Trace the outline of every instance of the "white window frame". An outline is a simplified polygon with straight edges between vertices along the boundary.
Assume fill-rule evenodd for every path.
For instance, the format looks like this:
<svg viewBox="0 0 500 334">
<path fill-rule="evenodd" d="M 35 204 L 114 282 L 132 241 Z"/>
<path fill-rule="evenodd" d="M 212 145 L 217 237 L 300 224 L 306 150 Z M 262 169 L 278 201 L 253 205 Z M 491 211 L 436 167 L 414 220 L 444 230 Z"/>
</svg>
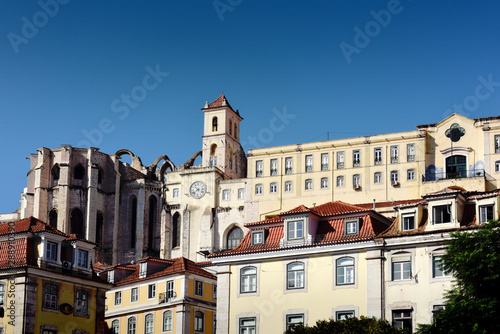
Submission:
<svg viewBox="0 0 500 334">
<path fill-rule="evenodd" d="M 138 302 L 139 298 L 139 289 L 138 287 L 134 287 L 132 288 L 131 289 L 131 303 Z"/>
<path fill-rule="evenodd" d="M 358 235 L 359 233 L 360 224 L 359 223 L 359 219 L 358 218 L 356 219 L 348 219 L 344 220 L 344 235 Z"/>
<path fill-rule="evenodd" d="M 328 177 L 322 177 L 320 181 L 321 185 L 321 189 L 328 189 L 329 187 L 328 181 Z"/>
<path fill-rule="evenodd" d="M 84 268 L 88 268 L 89 260 L 89 252 L 85 250 L 78 249 L 77 251 L 78 255 L 77 263 L 79 267 Z"/>
<path fill-rule="evenodd" d="M 494 150 L 495 153 L 500 153 L 500 135 L 495 135 L 494 140 L 495 145 Z"/>
<path fill-rule="evenodd" d="M 361 175 L 359 174 L 354 174 L 353 177 L 353 187 L 359 187 L 361 186 L 360 182 L 361 184 Z"/>
<path fill-rule="evenodd" d="M 335 313 L 335 317 L 336 321 L 347 320 L 345 319 L 354 318 L 355 316 L 355 310 L 347 310 L 343 311 L 336 311 Z"/>
<path fill-rule="evenodd" d="M 374 148 L 374 165 L 381 165 L 382 163 L 382 148 L 380 147 L 376 148 Z"/>
<path fill-rule="evenodd" d="M 114 305 L 121 305 L 122 303 L 122 291 L 116 291 L 114 295 Z"/>
<path fill-rule="evenodd" d="M 252 334 L 257 333 L 257 318 L 255 317 L 242 317 L 238 319 L 238 333 L 241 334 Z"/>
<path fill-rule="evenodd" d="M 416 226 L 416 217 L 415 213 L 404 213 L 406 214 L 401 214 L 401 229 L 402 231 L 406 231 L 415 230 Z M 413 220 L 413 224 L 412 222 L 413 227 L 410 227 L 410 225 L 408 219 L 409 219 L 412 218 Z"/>
<path fill-rule="evenodd" d="M 479 221 L 481 224 L 489 222 L 487 221 L 495 219 L 495 213 L 494 208 L 495 210 L 495 205 L 493 204 L 487 204 L 483 205 L 479 205 Z M 491 209 L 491 218 L 488 218 L 488 209 Z"/>
<path fill-rule="evenodd" d="M 171 299 L 174 298 L 175 294 L 175 281 L 173 280 L 169 280 L 167 281 L 166 282 L 166 295 L 167 299 Z"/>
<path fill-rule="evenodd" d="M 329 154 L 327 153 L 322 153 L 321 156 L 321 170 L 323 171 L 327 171 L 329 166 Z"/>
<path fill-rule="evenodd" d="M 343 187 L 345 187 L 345 179 L 344 175 L 339 175 L 341 176 L 337 176 L 337 180 L 336 184 L 338 188 Z"/>
<path fill-rule="evenodd" d="M 433 225 L 438 225 L 450 223 L 453 221 L 452 205 L 450 204 L 439 204 L 441 205 L 436 205 L 432 206 L 432 221 Z M 447 207 L 447 209 L 446 214 L 449 215 L 449 221 L 444 221 L 445 219 L 444 211 L 441 211 L 441 214 L 439 214 L 439 219 L 436 219 L 438 215 L 437 216 L 437 212 L 436 212 L 438 208 L 443 209 L 443 207 Z"/>
<path fill-rule="evenodd" d="M 243 188 L 239 188 L 238 191 L 238 199 L 245 199 L 245 189 Z"/>
<path fill-rule="evenodd" d="M 222 200 L 226 200 L 224 201 L 230 200 L 230 190 L 228 189 L 224 189 L 222 193 Z"/>
<path fill-rule="evenodd" d="M 256 177 L 263 177 L 263 160 L 257 160 L 256 163 Z"/>
<path fill-rule="evenodd" d="M 380 172 L 375 172 L 374 175 L 374 182 L 375 184 L 379 184 L 382 183 L 382 173 Z"/>
<path fill-rule="evenodd" d="M 390 159 L 391 164 L 398 163 L 399 161 L 399 147 L 398 145 L 394 145 L 390 147 L 391 158 Z"/>
<path fill-rule="evenodd" d="M 415 180 L 415 169 L 408 169 L 407 172 L 407 180 L 410 181 Z"/>
<path fill-rule="evenodd" d="M 286 181 L 285 184 L 285 192 L 292 192 L 293 188 L 293 182 L 291 181 Z"/>
<path fill-rule="evenodd" d="M 287 222 L 286 227 L 287 225 L 287 240 L 300 240 L 304 238 L 304 220 L 294 220 Z"/>
<path fill-rule="evenodd" d="M 496 160 L 498 161 L 495 161 L 495 172 L 498 173 L 500 172 L 500 160 Z"/>
<path fill-rule="evenodd" d="M 173 188 L 172 194 L 172 198 L 179 198 L 179 194 L 180 194 L 179 188 Z"/>
<path fill-rule="evenodd" d="M 263 191 L 263 185 L 261 184 L 256 184 L 255 187 L 255 195 L 262 195 Z"/>
<path fill-rule="evenodd" d="M 391 183 L 399 183 L 399 174 L 397 170 L 393 170 L 392 172 L 391 170 Z"/>
<path fill-rule="evenodd" d="M 350 256 L 345 256 L 337 259 L 336 258 L 335 265 L 336 270 L 335 275 L 335 284 L 338 286 L 354 285 L 356 281 L 355 277 L 356 275 L 355 265 L 356 263 L 354 258 Z"/>
<path fill-rule="evenodd" d="M 413 143 L 409 144 L 407 144 L 407 162 L 414 162 L 416 158 L 415 153 L 415 144 Z"/>
<path fill-rule="evenodd" d="M 305 190 L 313 190 L 313 180 L 311 179 L 306 179 L 305 182 Z"/>
<path fill-rule="evenodd" d="M 173 314 L 172 310 L 167 310 L 163 312 L 162 317 L 162 326 L 163 332 L 168 332 L 173 330 Z"/>
<path fill-rule="evenodd" d="M 305 315 L 302 313 L 298 314 L 287 314 L 286 317 L 285 331 L 292 328 L 292 325 L 297 324 L 303 324 L 305 327 Z M 299 319 L 302 318 L 302 321 L 300 322 L 291 322 L 291 319 Z"/>
<path fill-rule="evenodd" d="M 337 161 L 337 169 L 344 169 L 345 167 L 345 158 L 344 151 L 340 151 L 336 153 Z"/>
<path fill-rule="evenodd" d="M 254 294 L 258 293 L 258 278 L 259 268 L 255 265 L 249 265 L 241 266 L 241 268 L 238 268 L 238 274 L 239 286 L 238 288 L 239 296 L 246 295 Z"/>
<path fill-rule="evenodd" d="M 251 234 L 251 245 L 260 245 L 264 244 L 264 231 L 262 230 L 260 231 L 252 231 Z"/>
<path fill-rule="evenodd" d="M 293 162 L 292 157 L 286 157 L 285 160 L 285 174 L 287 174 L 288 175 L 293 173 Z"/>
<path fill-rule="evenodd" d="M 204 326 L 205 320 L 205 314 L 203 311 L 199 310 L 196 310 L 194 316 L 194 331 L 197 332 L 203 332 L 204 330 L 205 324 Z"/>
<path fill-rule="evenodd" d="M 136 334 L 137 332 L 137 319 L 135 316 L 131 316 L 133 317 L 128 318 L 127 323 L 127 334 Z"/>
<path fill-rule="evenodd" d="M 411 259 L 409 260 L 395 260 L 391 261 L 392 281 L 407 281 L 412 279 L 412 272 Z"/>
<path fill-rule="evenodd" d="M 305 285 L 305 263 L 301 261 L 296 261 L 286 264 L 286 290 L 293 290 L 304 289 Z M 295 268 L 291 267 L 295 266 Z"/>
<path fill-rule="evenodd" d="M 311 155 L 306 155 L 305 158 L 305 172 L 308 173 L 313 171 L 313 156 Z"/>
<path fill-rule="evenodd" d="M 147 262 L 141 262 L 139 268 L 139 278 L 145 278 L 147 275 Z"/>
<path fill-rule="evenodd" d="M 46 260 L 49 261 L 57 261 L 58 257 L 58 243 L 49 241 L 47 241 L 46 244 L 47 249 L 46 250 Z"/>
<path fill-rule="evenodd" d="M 278 174 L 278 160 L 275 158 L 274 158 L 270 160 L 270 176 L 277 176 Z"/>
<path fill-rule="evenodd" d="M 353 168 L 356 168 L 361 167 L 360 157 L 360 153 L 361 154 L 359 149 L 355 150 L 353 150 Z"/>
<path fill-rule="evenodd" d="M 277 193 L 278 191 L 278 186 L 277 182 L 272 182 L 270 185 L 270 193 L 273 194 Z"/>
<path fill-rule="evenodd" d="M 410 326 L 408 327 L 411 331 L 413 327 L 413 317 L 412 310 L 410 309 L 394 309 L 396 310 L 392 310 L 392 320 L 393 326 L 399 329 L 403 329 L 404 327 L 404 323 L 408 321 L 409 319 L 410 323 Z M 400 316 L 396 317 L 395 314 L 400 314 Z M 407 313 L 409 313 L 409 316 L 406 316 Z"/>
<path fill-rule="evenodd" d="M 451 277 L 451 273 L 448 272 L 439 268 L 439 266 L 441 262 L 441 258 L 443 254 L 432 254 L 432 277 L 433 279 Z"/>
<path fill-rule="evenodd" d="M 154 326 L 154 315 L 153 313 L 149 313 L 145 315 L 144 322 L 144 330 L 145 334 L 154 334 L 155 327 Z"/>
</svg>

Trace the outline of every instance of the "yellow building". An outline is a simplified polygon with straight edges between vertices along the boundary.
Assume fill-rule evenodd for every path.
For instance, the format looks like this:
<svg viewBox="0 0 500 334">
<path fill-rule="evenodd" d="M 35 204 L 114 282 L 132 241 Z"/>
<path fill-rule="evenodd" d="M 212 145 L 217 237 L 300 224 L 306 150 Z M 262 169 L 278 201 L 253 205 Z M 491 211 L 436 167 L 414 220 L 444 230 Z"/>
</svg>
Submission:
<svg viewBox="0 0 500 334">
<path fill-rule="evenodd" d="M 179 258 L 167 260 L 148 257 L 140 260 L 135 264 L 112 266 L 99 274 L 105 275 L 110 283 L 114 283 L 115 287 L 106 293 L 106 322 L 112 333 L 132 334 L 139 333 L 204 333 L 211 334 L 216 332 L 216 306 L 217 292 L 216 277 L 199 265 L 185 258 Z"/>
<path fill-rule="evenodd" d="M 231 250 L 210 255 L 213 263 L 217 268 L 220 291 L 217 305 L 218 333 L 279 333 L 296 323 L 314 325 L 317 320 L 332 318 L 339 320 L 347 317 L 372 316 L 389 320 L 397 327 L 405 328 L 407 333 L 412 333 L 419 323 L 430 323 L 434 313 L 443 309 L 444 293 L 452 287 L 453 277 L 439 268 L 440 258 L 445 251 L 445 243 L 450 237 L 450 232 L 460 229 L 472 229 L 489 220 L 499 218 L 500 191 L 482 192 L 466 192 L 458 188 L 450 187 L 415 199 L 400 201 L 393 209 L 396 219 L 389 219 L 375 211 L 368 205 L 352 205 L 338 201 L 312 207 L 302 205 L 266 220 L 245 225 L 249 230 L 238 247 Z"/>
<path fill-rule="evenodd" d="M 105 333 L 104 312 L 104 302 L 105 292 L 112 286 L 94 276 L 91 265 L 94 260 L 94 250 L 95 244 L 72 235 L 68 235 L 32 217 L 16 221 L 0 224 L 0 306 L 4 316 L 0 319 L 0 333 L 36 333 L 51 334 L 72 333 L 76 334 Z"/>
<path fill-rule="evenodd" d="M 405 132 L 282 146 L 248 150 L 248 171 L 247 180 L 252 203 L 256 208 L 250 221 L 261 220 L 302 204 L 309 206 L 330 201 L 345 201 L 351 203 L 388 202 L 416 198 L 449 186 L 457 186 L 470 191 L 488 191 L 498 188 L 498 173 L 500 173 L 500 116 L 477 119 L 470 119 L 458 114 L 454 114 L 438 123 L 417 126 L 417 130 Z"/>
</svg>

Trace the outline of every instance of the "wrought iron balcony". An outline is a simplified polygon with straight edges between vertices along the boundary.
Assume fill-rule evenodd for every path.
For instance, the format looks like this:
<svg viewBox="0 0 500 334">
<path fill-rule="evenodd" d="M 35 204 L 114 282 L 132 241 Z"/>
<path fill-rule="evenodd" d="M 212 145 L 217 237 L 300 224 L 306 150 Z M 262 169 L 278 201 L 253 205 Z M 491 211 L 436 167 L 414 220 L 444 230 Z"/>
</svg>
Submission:
<svg viewBox="0 0 500 334">
<path fill-rule="evenodd" d="M 422 182 L 427 182 L 444 180 L 455 179 L 469 178 L 486 177 L 486 173 L 485 173 L 484 169 L 461 169 L 454 171 L 427 171 L 425 175 L 422 175 Z"/>
</svg>

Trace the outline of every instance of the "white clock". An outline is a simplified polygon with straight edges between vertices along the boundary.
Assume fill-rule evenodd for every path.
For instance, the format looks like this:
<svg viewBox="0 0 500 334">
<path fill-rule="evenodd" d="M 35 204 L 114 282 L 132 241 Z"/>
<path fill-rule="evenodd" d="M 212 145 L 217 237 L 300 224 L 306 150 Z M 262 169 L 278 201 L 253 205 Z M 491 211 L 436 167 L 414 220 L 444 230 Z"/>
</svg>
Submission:
<svg viewBox="0 0 500 334">
<path fill-rule="evenodd" d="M 206 186 L 203 182 L 199 181 L 195 181 L 190 187 L 190 194 L 195 198 L 200 198 L 204 196 L 206 192 Z"/>
</svg>

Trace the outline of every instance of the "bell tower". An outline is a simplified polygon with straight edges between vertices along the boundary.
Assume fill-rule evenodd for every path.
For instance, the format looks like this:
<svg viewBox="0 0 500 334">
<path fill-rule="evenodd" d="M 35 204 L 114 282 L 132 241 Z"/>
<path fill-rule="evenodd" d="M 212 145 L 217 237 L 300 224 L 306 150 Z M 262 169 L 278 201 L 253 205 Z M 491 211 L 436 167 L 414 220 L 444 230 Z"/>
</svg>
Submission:
<svg viewBox="0 0 500 334">
<path fill-rule="evenodd" d="M 205 107 L 201 109 L 204 113 L 204 126 L 202 164 L 205 167 L 218 167 L 224 174 L 224 179 L 244 178 L 246 175 L 246 157 L 243 149 L 239 141 L 240 127 L 240 123 L 243 119 L 237 110 L 235 111 L 222 93 L 216 100 L 211 103 L 206 102 Z"/>
</svg>

